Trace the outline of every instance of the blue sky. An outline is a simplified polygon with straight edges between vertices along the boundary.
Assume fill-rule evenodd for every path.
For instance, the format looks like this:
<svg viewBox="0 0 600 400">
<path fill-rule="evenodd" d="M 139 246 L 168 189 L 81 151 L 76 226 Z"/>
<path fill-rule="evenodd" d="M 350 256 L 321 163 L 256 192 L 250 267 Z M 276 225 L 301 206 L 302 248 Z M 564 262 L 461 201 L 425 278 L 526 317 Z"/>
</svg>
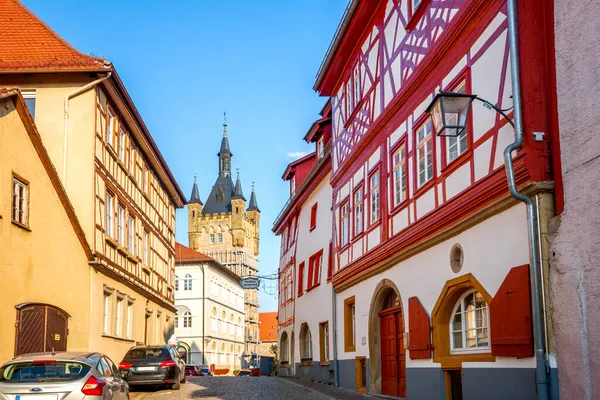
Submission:
<svg viewBox="0 0 600 400">
<path fill-rule="evenodd" d="M 272 223 L 288 197 L 288 186 L 280 179 L 285 167 L 292 160 L 291 153 L 313 151 L 302 138 L 325 102 L 312 89 L 317 71 L 349 0 L 305 0 L 298 2 L 279 0 L 234 1 L 230 0 L 177 0 L 169 2 L 149 0 L 115 0 L 93 1 L 69 0 L 21 0 L 28 8 L 77 49 L 112 61 L 186 196 L 190 195 L 194 173 L 198 174 L 200 195 L 205 200 L 216 177 L 218 169 L 217 156 L 222 133 L 223 112 L 227 109 L 228 133 L 233 154 L 232 168 L 240 168 L 244 192 L 249 200 L 252 181 L 256 182 L 257 198 L 261 212 L 260 275 L 277 272 L 279 258 L 279 239 L 271 233 Z M 187 246 L 187 209 L 177 212 L 177 240 Z M 276 311 L 276 298 L 260 290 L 261 311 Z"/>
</svg>

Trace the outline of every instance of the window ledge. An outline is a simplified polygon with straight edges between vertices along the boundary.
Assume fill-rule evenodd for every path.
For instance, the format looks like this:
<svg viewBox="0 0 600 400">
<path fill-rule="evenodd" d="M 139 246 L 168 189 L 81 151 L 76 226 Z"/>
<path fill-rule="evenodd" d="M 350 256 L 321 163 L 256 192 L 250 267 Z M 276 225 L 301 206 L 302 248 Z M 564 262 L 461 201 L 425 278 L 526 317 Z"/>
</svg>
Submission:
<svg viewBox="0 0 600 400">
<path fill-rule="evenodd" d="M 119 246 L 118 242 L 111 237 L 107 235 L 105 237 L 105 241 L 110 245 L 115 248 L 118 248 Z"/>
<path fill-rule="evenodd" d="M 307 288 L 306 291 L 307 293 L 320 286 L 320 282 L 318 283 L 317 284 Z"/>
<path fill-rule="evenodd" d="M 133 339 L 126 338 L 112 335 L 104 334 L 100 335 L 105 338 L 113 339 L 121 341 L 135 343 L 135 340 Z"/>
<path fill-rule="evenodd" d="M 128 259 L 136 264 L 140 262 L 141 260 L 140 258 L 130 253 L 128 253 L 127 256 Z"/>
<path fill-rule="evenodd" d="M 328 366 L 330 365 L 330 361 L 320 361 L 319 364 L 321 366 Z"/>
<path fill-rule="evenodd" d="M 427 191 L 435 185 L 435 173 L 431 178 L 415 191 L 412 197 L 414 199 L 415 199 Z"/>
<path fill-rule="evenodd" d="M 118 157 L 117 153 L 112 144 L 108 143 L 106 145 L 107 150 L 113 157 L 117 161 L 118 161 Z"/>
<path fill-rule="evenodd" d="M 303 361 L 298 365 L 302 367 L 311 366 L 313 365 L 312 359 L 309 361 Z"/>
<path fill-rule="evenodd" d="M 356 347 L 354 346 L 348 346 L 344 348 L 344 351 L 347 352 L 356 352 Z"/>
<path fill-rule="evenodd" d="M 12 224 L 16 226 L 29 232 L 31 232 L 32 231 L 30 227 L 26 225 L 13 220 L 11 220 Z"/>
</svg>

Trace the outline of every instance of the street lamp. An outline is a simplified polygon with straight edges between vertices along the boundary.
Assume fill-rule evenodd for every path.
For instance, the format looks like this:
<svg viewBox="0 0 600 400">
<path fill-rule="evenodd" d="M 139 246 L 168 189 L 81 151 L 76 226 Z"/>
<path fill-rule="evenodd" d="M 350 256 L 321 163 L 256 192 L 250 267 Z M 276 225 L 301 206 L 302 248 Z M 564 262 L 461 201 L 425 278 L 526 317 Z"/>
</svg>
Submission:
<svg viewBox="0 0 600 400">
<path fill-rule="evenodd" d="M 481 98 L 476 95 L 470 94 L 451 92 L 439 92 L 428 107 L 426 111 L 431 115 L 434 129 L 437 136 L 446 137 L 457 137 L 461 135 L 466 128 L 471 105 L 474 100 L 480 100 L 486 108 L 493 109 L 501 114 L 514 128 L 514 124 L 502 109 Z"/>
</svg>

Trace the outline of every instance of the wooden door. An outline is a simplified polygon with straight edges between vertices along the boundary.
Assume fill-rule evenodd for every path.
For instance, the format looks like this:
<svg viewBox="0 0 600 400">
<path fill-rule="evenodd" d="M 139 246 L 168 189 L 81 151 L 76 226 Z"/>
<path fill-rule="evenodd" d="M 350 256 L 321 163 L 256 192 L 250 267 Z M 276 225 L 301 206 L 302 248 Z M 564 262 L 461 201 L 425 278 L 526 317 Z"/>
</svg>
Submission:
<svg viewBox="0 0 600 400">
<path fill-rule="evenodd" d="M 15 355 L 37 352 L 52 351 L 67 351 L 68 316 L 65 313 L 54 307 L 45 305 L 30 305 L 19 309 L 17 316 L 16 340 Z"/>
<path fill-rule="evenodd" d="M 382 395 L 398 396 L 398 365 L 396 321 L 394 314 L 388 314 L 381 317 L 381 340 L 382 384 Z"/>
<path fill-rule="evenodd" d="M 403 325 L 402 314 L 399 309 L 390 309 L 380 313 L 381 362 L 382 380 L 382 394 L 387 395 L 401 397 L 405 397 L 406 383 L 405 358 L 405 352 L 403 340 Z"/>
<path fill-rule="evenodd" d="M 68 317 L 63 313 L 61 311 L 51 307 L 46 307 L 46 332 L 45 351 L 50 352 L 61 352 L 67 350 L 67 325 Z"/>
</svg>

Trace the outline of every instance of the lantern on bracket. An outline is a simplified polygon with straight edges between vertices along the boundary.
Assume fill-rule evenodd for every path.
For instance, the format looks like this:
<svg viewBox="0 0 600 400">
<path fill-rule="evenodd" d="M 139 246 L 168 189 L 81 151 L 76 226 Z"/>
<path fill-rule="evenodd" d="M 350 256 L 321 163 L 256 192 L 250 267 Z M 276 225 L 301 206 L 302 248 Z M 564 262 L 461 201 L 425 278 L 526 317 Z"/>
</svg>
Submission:
<svg viewBox="0 0 600 400">
<path fill-rule="evenodd" d="M 467 127 L 467 123 L 471 104 L 477 96 L 475 95 L 452 92 L 439 92 L 426 110 L 431 115 L 434 129 L 437 136 L 448 137 L 458 137 Z"/>
</svg>

